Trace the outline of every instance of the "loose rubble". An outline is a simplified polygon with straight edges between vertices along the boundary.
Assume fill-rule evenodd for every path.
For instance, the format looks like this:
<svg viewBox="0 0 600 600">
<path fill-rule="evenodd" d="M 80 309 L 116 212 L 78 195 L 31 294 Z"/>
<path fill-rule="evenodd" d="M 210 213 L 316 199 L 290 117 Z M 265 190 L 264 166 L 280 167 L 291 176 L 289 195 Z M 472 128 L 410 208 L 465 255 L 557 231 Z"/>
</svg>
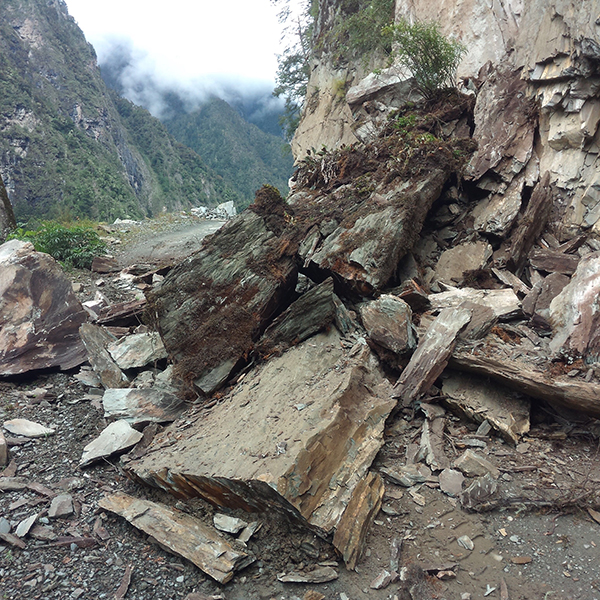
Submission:
<svg viewBox="0 0 600 600">
<path fill-rule="evenodd" d="M 533 168 L 537 127 L 535 102 L 523 92 L 527 84 L 514 72 L 492 72 L 480 82 L 477 96 L 452 93 L 422 109 L 410 139 L 383 118 L 359 123 L 370 144 L 317 154 L 300 164 L 288 203 L 269 186 L 258 191 L 254 205 L 237 217 L 224 207 L 229 222 L 170 263 L 147 252 L 142 261 L 125 265 L 116 241 L 112 259 L 96 263 L 97 272 L 78 281 L 77 293 L 56 264 L 23 243 L 0 246 L 8 268 L 39 276 L 38 262 L 56 271 L 61 318 L 44 317 L 32 351 L 3 354 L 1 472 L 0 591 L 19 597 L 100 598 L 95 576 L 102 578 L 102 594 L 118 597 L 334 598 L 411 598 L 508 595 L 518 589 L 575 597 L 599 589 L 589 565 L 599 560 L 597 538 L 600 473 L 596 453 L 600 404 L 595 326 L 598 243 L 586 231 L 557 231 L 552 225 L 556 186 L 543 167 Z M 31 310 L 19 321 L 0 320 L 0 338 L 36 321 Z M 127 235 L 144 224 L 120 222 L 107 235 Z M 19 291 L 19 306 L 34 306 L 36 286 Z M 562 570 L 548 574 L 549 558 L 560 552 Z M 496 131 L 504 110 L 515 112 L 509 127 Z M 573 142 L 552 129 L 554 146 Z M 493 105 L 498 88 L 515 91 Z M 10 305 L 12 287 L 4 286 L 3 306 Z M 28 380 L 6 378 L 26 372 Z"/>
</svg>

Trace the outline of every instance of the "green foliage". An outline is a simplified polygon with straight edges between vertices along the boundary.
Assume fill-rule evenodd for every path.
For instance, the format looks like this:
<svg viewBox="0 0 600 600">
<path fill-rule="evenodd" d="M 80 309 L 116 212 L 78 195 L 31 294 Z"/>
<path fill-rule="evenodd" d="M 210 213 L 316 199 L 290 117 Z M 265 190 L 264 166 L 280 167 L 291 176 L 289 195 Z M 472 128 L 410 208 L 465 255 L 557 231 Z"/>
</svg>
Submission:
<svg viewBox="0 0 600 600">
<path fill-rule="evenodd" d="M 9 239 L 19 239 L 31 242 L 37 251 L 49 254 L 66 266 L 72 268 L 90 268 L 94 257 L 102 255 L 106 252 L 106 245 L 91 226 L 86 223 L 65 225 L 55 221 L 45 221 L 35 230 L 27 230 L 23 228 L 19 228 L 9 236 Z"/>
<path fill-rule="evenodd" d="M 178 116 L 165 122 L 167 129 L 178 140 L 199 154 L 203 160 L 213 171 L 221 176 L 225 197 L 234 200 L 238 209 L 246 208 L 254 199 L 256 190 L 266 183 L 274 185 L 287 195 L 287 183 L 293 171 L 293 159 L 289 152 L 284 152 L 289 146 L 279 137 L 266 133 L 254 125 L 243 120 L 239 113 L 224 101 L 215 98 L 192 113 Z"/>
<path fill-rule="evenodd" d="M 314 23 L 318 10 L 318 0 L 303 0 L 295 10 L 289 0 L 271 0 L 279 9 L 279 20 L 283 27 L 282 36 L 288 43 L 282 54 L 278 56 L 278 67 L 276 75 L 276 86 L 272 95 L 279 97 L 283 97 L 285 101 L 284 113 L 280 120 L 286 139 L 290 140 L 298 126 L 302 108 L 307 91 L 307 84 L 310 73 L 310 61 L 312 57 L 313 45 L 312 39 Z"/>
<path fill-rule="evenodd" d="M 388 56 L 391 51 L 391 34 L 388 27 L 393 22 L 395 4 L 395 0 L 342 0 L 341 5 L 341 15 L 329 38 L 329 43 L 335 51 L 334 55 L 337 60 L 345 60 L 360 57 L 365 67 L 374 55 Z"/>
<path fill-rule="evenodd" d="M 417 22 L 411 25 L 406 20 L 385 28 L 385 34 L 393 39 L 394 47 L 392 58 L 411 71 L 416 81 L 419 91 L 427 98 L 432 98 L 440 89 L 453 86 L 457 69 L 462 58 L 466 52 L 466 48 L 456 40 L 446 38 L 440 31 L 439 24 L 432 22 Z"/>
<path fill-rule="evenodd" d="M 332 32 L 317 39 L 314 29 L 318 14 L 319 1 L 315 0 L 304 0 L 301 4 L 302 9 L 299 14 L 291 9 L 290 0 L 272 0 L 280 9 L 279 18 L 283 26 L 283 36 L 290 42 L 278 59 L 278 66 L 274 96 L 285 98 L 285 112 L 281 120 L 287 139 L 291 139 L 298 125 L 303 105 L 306 97 L 311 61 L 315 54 L 324 50 L 331 51 L 336 61 L 343 61 L 360 56 L 365 65 L 376 55 L 387 56 L 391 50 L 391 34 L 384 28 L 393 21 L 395 0 L 342 0 L 339 4 L 339 9 Z M 337 87 L 333 92 L 340 97 L 345 96 L 345 81 L 344 88 Z"/>
</svg>

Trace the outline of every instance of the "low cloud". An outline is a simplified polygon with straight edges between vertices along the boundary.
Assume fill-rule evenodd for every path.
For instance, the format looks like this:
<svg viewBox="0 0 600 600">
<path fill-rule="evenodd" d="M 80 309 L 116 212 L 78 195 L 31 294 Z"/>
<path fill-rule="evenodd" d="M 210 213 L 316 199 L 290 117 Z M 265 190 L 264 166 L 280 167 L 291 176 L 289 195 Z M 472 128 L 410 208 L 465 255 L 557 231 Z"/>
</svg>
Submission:
<svg viewBox="0 0 600 600">
<path fill-rule="evenodd" d="M 135 47 L 130 39 L 113 37 L 105 40 L 97 49 L 98 59 L 103 77 L 108 85 L 135 104 L 143 106 L 159 119 L 167 119 L 182 112 L 192 112 L 212 98 L 221 98 L 235 107 L 251 122 L 261 121 L 269 115 L 282 113 L 282 101 L 272 96 L 273 82 L 218 74 L 208 74 L 191 79 L 183 80 L 166 73 L 162 73 L 155 61 L 148 53 Z"/>
</svg>

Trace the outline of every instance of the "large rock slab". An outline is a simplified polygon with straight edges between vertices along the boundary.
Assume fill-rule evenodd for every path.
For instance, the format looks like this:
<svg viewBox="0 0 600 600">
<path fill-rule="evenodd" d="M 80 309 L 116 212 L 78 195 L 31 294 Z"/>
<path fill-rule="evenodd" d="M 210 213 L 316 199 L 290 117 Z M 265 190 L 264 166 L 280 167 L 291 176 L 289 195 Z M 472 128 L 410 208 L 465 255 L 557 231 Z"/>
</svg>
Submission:
<svg viewBox="0 0 600 600">
<path fill-rule="evenodd" d="M 444 292 L 429 295 L 429 299 L 432 307 L 436 310 L 453 307 L 458 307 L 465 303 L 472 303 L 481 305 L 490 308 L 495 316 L 500 319 L 509 319 L 519 315 L 521 311 L 521 303 L 517 296 L 512 289 L 488 290 L 489 289 L 479 290 L 471 288 L 452 288 Z"/>
<path fill-rule="evenodd" d="M 582 258 L 570 282 L 550 303 L 549 316 L 554 332 L 554 336 L 550 343 L 551 351 L 573 358 L 583 357 L 588 363 L 597 362 L 600 358 L 600 312 L 598 304 L 598 298 L 600 294 L 600 252 L 595 252 Z"/>
<path fill-rule="evenodd" d="M 134 526 L 153 538 L 170 551 L 189 560 L 204 572 L 220 583 L 225 584 L 231 580 L 235 572 L 254 562 L 255 558 L 246 552 L 231 545 L 214 529 L 206 525 L 201 521 L 189 515 L 143 499 L 138 499 L 123 493 L 104 496 L 99 503 L 100 508 L 120 515 Z"/>
<path fill-rule="evenodd" d="M 360 293 L 369 294 L 374 290 L 382 289 L 392 276 L 399 262 L 412 247 L 416 241 L 428 212 L 434 202 L 438 199 L 451 170 L 448 162 L 445 166 L 440 154 L 439 162 L 407 179 L 400 177 L 391 184 L 380 186 L 364 200 L 352 204 L 335 224 L 332 232 L 321 236 L 308 259 L 310 265 L 339 276 Z"/>
<path fill-rule="evenodd" d="M 204 243 L 199 251 L 185 260 L 168 274 L 160 287 L 149 296 L 149 312 L 155 316 L 157 326 L 169 355 L 174 362 L 176 374 L 189 386 L 209 395 L 226 381 L 236 364 L 245 360 L 261 332 L 276 312 L 282 300 L 295 287 L 296 271 L 291 249 L 287 250 L 281 235 L 285 228 L 285 206 L 279 194 L 271 188 L 264 188 L 257 193 L 255 204 L 235 219 L 229 222 Z"/>
<path fill-rule="evenodd" d="M 58 367 L 62 370 L 72 369 L 85 361 L 86 354 L 78 332 L 80 325 L 87 319 L 87 315 L 72 290 L 71 281 L 66 277 L 58 263 L 47 254 L 36 252 L 31 243 L 12 240 L 0 246 L 0 375 L 15 375 L 38 369 Z"/>
<path fill-rule="evenodd" d="M 219 506 L 242 508 L 249 511 L 282 511 L 325 536 L 336 537 L 341 554 L 356 558 L 382 492 L 381 482 L 364 479 L 373 460 L 383 443 L 383 430 L 386 419 L 394 406 L 390 386 L 379 373 L 377 362 L 366 345 L 347 352 L 340 346 L 340 335 L 334 327 L 327 333 L 320 333 L 265 364 L 244 379 L 215 407 L 194 417 L 187 414 L 181 428 L 175 423 L 156 438 L 144 457 L 126 463 L 126 469 L 140 480 L 167 490 L 182 498 L 200 496 Z M 355 517 L 343 519 L 350 506 Z M 352 531 L 339 531 L 341 527 L 352 527 Z"/>
<path fill-rule="evenodd" d="M 478 93 L 474 112 L 475 124 L 474 138 L 478 141 L 478 148 L 469 165 L 467 173 L 473 180 L 479 180 L 491 171 L 500 176 L 505 183 L 510 183 L 515 176 L 523 170 L 532 155 L 537 122 L 537 110 L 534 99 L 526 94 L 527 83 L 521 79 L 520 70 L 495 71 L 489 75 Z M 510 115 L 509 121 L 505 115 Z"/>
</svg>

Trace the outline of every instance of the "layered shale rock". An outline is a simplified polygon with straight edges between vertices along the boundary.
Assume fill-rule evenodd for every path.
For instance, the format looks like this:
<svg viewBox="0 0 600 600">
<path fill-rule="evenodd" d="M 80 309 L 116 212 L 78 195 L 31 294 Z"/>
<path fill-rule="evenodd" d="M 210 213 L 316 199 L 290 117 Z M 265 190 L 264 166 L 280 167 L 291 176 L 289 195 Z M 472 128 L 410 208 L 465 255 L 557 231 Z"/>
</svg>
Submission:
<svg viewBox="0 0 600 600">
<path fill-rule="evenodd" d="M 285 229 L 285 205 L 274 188 L 265 188 L 251 208 L 216 232 L 202 248 L 171 271 L 159 288 L 150 295 L 150 316 L 156 323 L 166 349 L 180 378 L 189 388 L 209 395 L 223 384 L 237 365 L 243 363 L 252 349 L 255 342 L 279 309 L 283 300 L 295 287 L 297 275 L 296 266 L 281 234 Z"/>
<path fill-rule="evenodd" d="M 246 377 L 216 406 L 195 416 L 187 414 L 185 428 L 176 423 L 159 436 L 143 458 L 129 462 L 126 468 L 141 480 L 169 491 L 181 498 L 200 496 L 219 506 L 255 511 L 278 510 L 304 523 L 321 535 L 330 537 L 351 568 L 356 563 L 368 524 L 376 514 L 381 502 L 383 487 L 379 477 L 368 474 L 369 467 L 383 443 L 383 426 L 395 403 L 390 397 L 390 386 L 379 373 L 376 360 L 366 346 L 360 344 L 352 351 L 343 350 L 337 329 L 332 328 L 329 333 L 321 333 L 273 359 Z"/>
<path fill-rule="evenodd" d="M 71 369 L 84 362 L 87 354 L 79 336 L 79 327 L 86 320 L 87 315 L 73 292 L 71 283 L 55 260 L 47 254 L 35 252 L 32 243 L 13 240 L 0 246 L 0 375 L 14 375 L 34 370 L 55 367 L 65 370 Z"/>
</svg>

